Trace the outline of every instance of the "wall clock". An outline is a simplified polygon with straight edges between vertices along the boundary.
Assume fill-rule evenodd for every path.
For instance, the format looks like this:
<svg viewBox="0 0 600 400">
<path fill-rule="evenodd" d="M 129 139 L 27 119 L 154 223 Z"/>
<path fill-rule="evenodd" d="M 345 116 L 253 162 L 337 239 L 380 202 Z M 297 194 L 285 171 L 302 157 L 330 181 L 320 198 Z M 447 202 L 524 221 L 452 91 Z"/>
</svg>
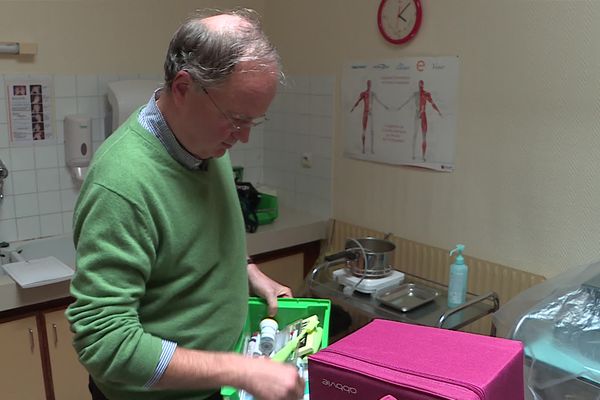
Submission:
<svg viewBox="0 0 600 400">
<path fill-rule="evenodd" d="M 389 42 L 396 45 L 403 44 L 414 38 L 420 28 L 422 19 L 422 8 L 420 0 L 381 0 L 378 10 L 377 19 L 379 30 L 383 37 Z"/>
</svg>

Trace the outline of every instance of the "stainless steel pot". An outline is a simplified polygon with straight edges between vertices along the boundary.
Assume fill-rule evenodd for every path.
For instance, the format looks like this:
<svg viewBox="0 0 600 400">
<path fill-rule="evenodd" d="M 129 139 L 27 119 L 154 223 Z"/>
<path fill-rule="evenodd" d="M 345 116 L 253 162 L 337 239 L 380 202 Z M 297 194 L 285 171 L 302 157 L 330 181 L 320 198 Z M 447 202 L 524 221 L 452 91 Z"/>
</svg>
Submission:
<svg viewBox="0 0 600 400">
<path fill-rule="evenodd" d="M 393 254 L 395 250 L 395 244 L 388 240 L 371 237 L 366 238 L 348 239 L 345 244 L 345 250 L 354 254 L 354 257 L 349 257 L 346 262 L 349 269 L 355 276 L 370 278 L 378 278 L 388 276 L 392 271 L 392 265 Z M 364 250 L 364 257 L 361 250 L 361 246 Z M 365 266 L 365 255 L 366 257 L 366 269 Z"/>
</svg>

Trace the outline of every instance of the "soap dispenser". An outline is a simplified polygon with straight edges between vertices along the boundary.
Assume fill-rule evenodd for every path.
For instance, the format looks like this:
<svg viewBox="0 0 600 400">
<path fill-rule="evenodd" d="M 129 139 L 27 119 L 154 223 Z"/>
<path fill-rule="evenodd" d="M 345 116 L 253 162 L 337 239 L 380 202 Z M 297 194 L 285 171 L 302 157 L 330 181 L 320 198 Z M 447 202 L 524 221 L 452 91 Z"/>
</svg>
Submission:
<svg viewBox="0 0 600 400">
<path fill-rule="evenodd" d="M 85 115 L 67 115 L 64 120 L 64 134 L 65 156 L 66 165 L 69 167 L 72 177 L 78 186 L 83 182 L 88 167 L 91 159 L 92 133 L 91 118 Z"/>
<path fill-rule="evenodd" d="M 448 292 L 448 307 L 454 308 L 466 302 L 466 297 L 468 278 L 468 267 L 464 261 L 463 253 L 465 246 L 459 243 L 450 253 L 451 257 L 454 253 L 457 253 L 454 263 L 450 266 L 450 270 Z"/>
</svg>

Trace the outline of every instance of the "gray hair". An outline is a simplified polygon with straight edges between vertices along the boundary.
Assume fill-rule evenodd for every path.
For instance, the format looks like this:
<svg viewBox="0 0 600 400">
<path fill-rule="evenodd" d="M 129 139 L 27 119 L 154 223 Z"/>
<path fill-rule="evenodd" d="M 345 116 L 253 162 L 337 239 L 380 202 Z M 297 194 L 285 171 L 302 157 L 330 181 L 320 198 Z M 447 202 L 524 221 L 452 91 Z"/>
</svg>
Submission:
<svg viewBox="0 0 600 400">
<path fill-rule="evenodd" d="M 239 63 L 252 60 L 253 70 L 258 69 L 272 70 L 274 66 L 282 83 L 283 77 L 279 55 L 262 30 L 257 13 L 248 9 L 238 9 L 221 12 L 215 10 L 209 13 L 197 14 L 181 25 L 172 38 L 168 49 L 164 65 L 165 79 L 165 85 L 169 90 L 177 73 L 185 69 L 199 86 L 208 87 L 217 86 L 228 78 Z M 219 14 L 226 14 L 240 17 L 244 23 L 223 31 L 208 28 L 202 19 Z"/>
</svg>

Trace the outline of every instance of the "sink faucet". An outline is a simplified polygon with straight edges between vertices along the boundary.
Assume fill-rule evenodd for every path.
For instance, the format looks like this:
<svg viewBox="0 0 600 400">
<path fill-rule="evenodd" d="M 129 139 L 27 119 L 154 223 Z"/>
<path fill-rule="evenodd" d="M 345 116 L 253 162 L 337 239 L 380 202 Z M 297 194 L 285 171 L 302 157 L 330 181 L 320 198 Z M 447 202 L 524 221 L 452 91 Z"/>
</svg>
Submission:
<svg viewBox="0 0 600 400">
<path fill-rule="evenodd" d="M 0 158 L 0 200 L 2 200 L 4 196 L 3 193 L 3 188 L 4 180 L 8 175 L 8 170 Z"/>
</svg>

